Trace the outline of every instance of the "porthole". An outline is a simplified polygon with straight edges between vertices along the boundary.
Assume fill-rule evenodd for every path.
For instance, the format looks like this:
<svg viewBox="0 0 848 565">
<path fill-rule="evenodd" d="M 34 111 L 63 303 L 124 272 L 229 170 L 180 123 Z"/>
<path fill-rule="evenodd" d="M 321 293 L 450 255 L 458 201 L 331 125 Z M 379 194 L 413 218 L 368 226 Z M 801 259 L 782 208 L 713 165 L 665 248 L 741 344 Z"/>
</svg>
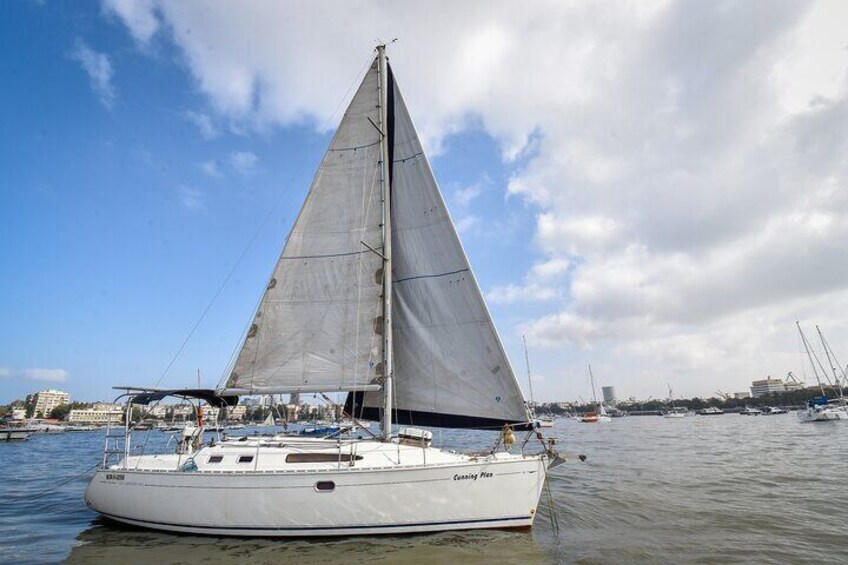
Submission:
<svg viewBox="0 0 848 565">
<path fill-rule="evenodd" d="M 332 492 L 335 488 L 335 483 L 332 481 L 320 481 L 315 484 L 316 491 L 323 492 Z"/>
<path fill-rule="evenodd" d="M 238 463 L 249 463 L 253 461 L 253 456 L 251 455 L 243 455 L 238 457 Z"/>
<path fill-rule="evenodd" d="M 209 457 L 207 462 L 211 464 L 215 463 L 219 463 L 223 460 L 223 456 L 221 455 L 213 455 Z"/>
</svg>

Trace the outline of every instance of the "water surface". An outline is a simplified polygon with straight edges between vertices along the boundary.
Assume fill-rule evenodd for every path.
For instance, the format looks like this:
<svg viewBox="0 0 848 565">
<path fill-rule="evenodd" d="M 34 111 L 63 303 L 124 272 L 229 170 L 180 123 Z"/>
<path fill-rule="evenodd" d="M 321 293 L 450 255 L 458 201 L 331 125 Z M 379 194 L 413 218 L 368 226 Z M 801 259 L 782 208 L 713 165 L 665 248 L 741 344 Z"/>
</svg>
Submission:
<svg viewBox="0 0 848 565">
<path fill-rule="evenodd" d="M 747 417 L 729 415 L 666 420 L 660 417 L 629 417 L 606 424 L 587 424 L 561 419 L 546 434 L 558 437 L 562 451 L 589 455 L 585 463 L 574 460 L 550 471 L 551 500 L 545 494 L 532 532 L 476 531 L 419 535 L 308 540 L 246 539 L 167 534 L 119 526 L 98 518 L 83 502 L 88 470 L 99 461 L 103 443 L 103 432 L 38 435 L 23 443 L 0 444 L 0 563 L 102 562 L 219 563 L 242 559 L 255 563 L 403 563 L 410 565 L 429 563 L 848 563 L 848 493 L 844 454 L 848 448 L 848 423 L 799 424 L 794 415 Z M 436 440 L 448 447 L 478 449 L 491 444 L 493 435 L 479 432 L 435 431 Z M 137 434 L 133 444 L 143 444 L 147 435 L 148 450 L 165 446 L 165 433 Z M 560 527 L 552 526 L 552 511 Z"/>
</svg>

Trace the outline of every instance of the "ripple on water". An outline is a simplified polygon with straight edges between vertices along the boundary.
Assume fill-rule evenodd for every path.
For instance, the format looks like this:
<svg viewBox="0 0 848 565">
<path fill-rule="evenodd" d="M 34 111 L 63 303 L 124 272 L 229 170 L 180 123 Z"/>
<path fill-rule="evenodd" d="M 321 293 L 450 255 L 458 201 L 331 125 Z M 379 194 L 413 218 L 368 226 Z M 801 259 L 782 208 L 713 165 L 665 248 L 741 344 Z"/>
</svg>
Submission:
<svg viewBox="0 0 848 565">
<path fill-rule="evenodd" d="M 253 563 L 311 562 L 356 564 L 481 563 L 847 563 L 848 551 L 844 531 L 848 516 L 847 474 L 842 455 L 848 447 L 848 425 L 804 426 L 790 416 L 751 418 L 727 416 L 676 420 L 653 417 L 631 417 L 598 427 L 561 419 L 549 433 L 558 437 L 563 451 L 588 454 L 588 463 L 573 462 L 550 471 L 550 486 L 559 532 L 551 525 L 552 510 L 544 495 L 533 533 L 487 531 L 329 540 L 237 539 L 175 535 L 122 527 L 99 520 L 82 502 L 87 479 L 74 480 L 45 495 L 38 492 L 85 471 L 98 461 L 103 443 L 102 433 L 36 436 L 24 444 L 0 444 L 0 459 L 8 471 L 0 476 L 4 496 L 0 506 L 0 561 L 20 563 L 189 562 L 220 563 L 246 559 Z M 474 432 L 436 432 L 448 448 L 462 448 L 493 444 L 493 435 Z M 164 446 L 168 436 L 154 432 L 147 437 L 148 450 Z"/>
</svg>

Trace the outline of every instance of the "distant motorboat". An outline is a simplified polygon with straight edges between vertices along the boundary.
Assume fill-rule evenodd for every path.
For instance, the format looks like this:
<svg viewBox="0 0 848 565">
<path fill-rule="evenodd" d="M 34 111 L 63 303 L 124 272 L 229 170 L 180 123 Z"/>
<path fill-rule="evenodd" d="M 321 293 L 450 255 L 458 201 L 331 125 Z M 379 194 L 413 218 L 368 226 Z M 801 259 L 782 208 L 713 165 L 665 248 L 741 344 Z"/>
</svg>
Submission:
<svg viewBox="0 0 848 565">
<path fill-rule="evenodd" d="M 68 432 L 86 432 L 95 431 L 99 429 L 97 426 L 91 425 L 69 425 L 66 430 Z"/>
<path fill-rule="evenodd" d="M 702 409 L 697 412 L 698 415 L 710 416 L 711 415 L 720 415 L 725 414 L 723 410 L 719 408 L 714 406 L 710 406 Z"/>
<path fill-rule="evenodd" d="M 36 432 L 41 433 L 47 433 L 51 434 L 58 433 L 63 433 L 67 430 L 67 426 L 54 424 L 44 423 L 35 424 L 33 428 Z"/>
<path fill-rule="evenodd" d="M 36 430 L 28 428 L 2 427 L 0 430 L 0 441 L 26 441 Z"/>
<path fill-rule="evenodd" d="M 758 416 L 763 414 L 762 410 L 746 406 L 743 410 L 739 412 L 740 415 L 745 416 Z"/>
<path fill-rule="evenodd" d="M 534 422 L 535 426 L 539 428 L 550 428 L 554 426 L 554 421 L 549 418 L 544 418 L 540 417 L 535 419 Z"/>
<path fill-rule="evenodd" d="M 772 415 L 785 414 L 789 412 L 785 409 L 769 406 L 764 408 L 763 415 Z"/>
</svg>

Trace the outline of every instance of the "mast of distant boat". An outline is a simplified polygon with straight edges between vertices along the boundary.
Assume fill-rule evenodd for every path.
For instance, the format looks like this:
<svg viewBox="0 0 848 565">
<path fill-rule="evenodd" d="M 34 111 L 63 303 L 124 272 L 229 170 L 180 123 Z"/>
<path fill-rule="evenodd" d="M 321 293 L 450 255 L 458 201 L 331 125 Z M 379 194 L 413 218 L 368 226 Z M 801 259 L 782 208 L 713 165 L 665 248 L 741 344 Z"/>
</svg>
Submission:
<svg viewBox="0 0 848 565">
<path fill-rule="evenodd" d="M 392 272 L 390 179 L 389 174 L 388 103 L 388 71 L 384 45 L 377 45 L 379 85 L 379 123 L 381 152 L 380 163 L 382 204 L 383 274 L 383 396 L 382 437 L 384 441 L 390 440 L 392 433 L 392 380 L 393 376 L 392 333 L 391 319 L 392 315 Z"/>
<path fill-rule="evenodd" d="M 591 387 L 592 387 L 593 400 L 597 408 L 599 405 L 595 389 L 595 385 L 593 375 L 590 364 L 588 364 L 587 363 L 590 376 Z"/>
<path fill-rule="evenodd" d="M 524 348 L 525 360 L 528 383 L 529 388 L 530 404 L 530 412 L 531 418 L 535 419 L 536 415 L 535 410 L 535 404 L 532 386 L 531 369 L 530 371 L 529 355 L 526 340 L 526 338 L 523 334 L 522 337 Z"/>
<path fill-rule="evenodd" d="M 822 382 L 818 372 L 814 358 L 818 361 L 818 359 L 811 350 L 811 348 L 800 326 L 800 324 L 796 319 L 796 325 L 799 331 L 800 336 L 807 355 L 813 369 L 814 374 L 819 385 L 822 397 L 826 396 Z M 821 367 L 826 380 L 827 376 L 823 367 Z M 820 360 L 818 365 L 821 365 Z"/>
<path fill-rule="evenodd" d="M 837 373 L 837 368 L 834 363 L 839 364 L 835 357 L 835 356 L 824 337 L 818 325 L 816 325 L 816 329 L 824 349 L 825 354 L 834 376 L 835 386 L 836 392 L 840 401 L 843 397 L 842 388 L 843 385 Z"/>
</svg>

